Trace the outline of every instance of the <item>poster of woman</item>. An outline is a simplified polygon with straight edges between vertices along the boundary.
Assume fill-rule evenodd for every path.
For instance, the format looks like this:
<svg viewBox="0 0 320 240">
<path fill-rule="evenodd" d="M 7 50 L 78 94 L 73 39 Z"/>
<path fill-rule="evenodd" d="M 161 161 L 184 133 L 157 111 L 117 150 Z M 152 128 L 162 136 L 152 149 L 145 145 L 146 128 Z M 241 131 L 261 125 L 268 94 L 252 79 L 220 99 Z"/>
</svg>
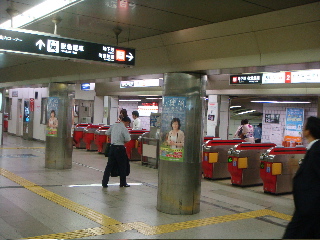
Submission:
<svg viewBox="0 0 320 240">
<path fill-rule="evenodd" d="M 185 133 L 186 105 L 186 97 L 164 97 L 163 104 L 163 108 L 161 122 L 161 138 L 160 155 L 160 159 L 163 160 L 179 162 L 183 162 L 185 136 L 184 131 Z"/>
<path fill-rule="evenodd" d="M 47 104 L 48 111 L 48 115 L 47 120 L 48 118 L 47 127 L 47 136 L 57 137 L 58 124 L 58 120 L 57 115 L 58 111 L 59 99 L 55 97 L 51 97 L 49 98 L 48 99 L 48 106 Z"/>
</svg>

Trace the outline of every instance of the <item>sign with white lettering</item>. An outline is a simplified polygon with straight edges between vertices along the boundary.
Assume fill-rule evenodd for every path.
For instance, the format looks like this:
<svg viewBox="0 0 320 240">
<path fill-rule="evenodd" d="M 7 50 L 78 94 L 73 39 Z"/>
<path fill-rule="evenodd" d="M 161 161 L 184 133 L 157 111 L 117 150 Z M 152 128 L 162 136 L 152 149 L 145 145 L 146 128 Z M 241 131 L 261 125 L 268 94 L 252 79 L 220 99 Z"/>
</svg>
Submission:
<svg viewBox="0 0 320 240">
<path fill-rule="evenodd" d="M 40 33 L 28 31 L 20 31 L 16 30 L 0 29 L 0 50 L 3 51 L 35 55 L 52 56 L 50 57 L 73 59 L 87 61 L 95 61 L 109 63 L 109 64 L 134 66 L 135 62 L 135 49 L 125 48 L 102 44 L 94 43 L 73 39 L 64 38 L 53 35 L 43 35 Z"/>
<path fill-rule="evenodd" d="M 262 74 L 244 74 L 242 75 L 231 75 L 230 78 L 230 84 L 261 84 L 262 82 Z"/>
</svg>

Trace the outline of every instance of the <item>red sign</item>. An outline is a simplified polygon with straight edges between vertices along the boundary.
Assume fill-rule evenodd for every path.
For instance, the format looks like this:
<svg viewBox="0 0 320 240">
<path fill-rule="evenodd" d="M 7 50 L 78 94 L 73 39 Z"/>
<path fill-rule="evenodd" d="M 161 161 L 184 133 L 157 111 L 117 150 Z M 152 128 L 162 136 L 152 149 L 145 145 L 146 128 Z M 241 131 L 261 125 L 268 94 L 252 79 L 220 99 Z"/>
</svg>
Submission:
<svg viewBox="0 0 320 240">
<path fill-rule="evenodd" d="M 34 98 L 30 98 L 30 112 L 33 112 L 34 110 Z"/>
<path fill-rule="evenodd" d="M 291 72 L 285 72 L 285 83 L 291 83 Z"/>
</svg>

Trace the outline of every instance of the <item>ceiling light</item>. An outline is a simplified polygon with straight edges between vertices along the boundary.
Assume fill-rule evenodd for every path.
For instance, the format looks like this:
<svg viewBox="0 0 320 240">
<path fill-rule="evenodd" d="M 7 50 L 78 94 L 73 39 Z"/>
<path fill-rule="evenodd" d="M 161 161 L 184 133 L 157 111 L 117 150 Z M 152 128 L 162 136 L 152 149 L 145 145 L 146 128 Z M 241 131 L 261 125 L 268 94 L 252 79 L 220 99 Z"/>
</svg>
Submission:
<svg viewBox="0 0 320 240">
<path fill-rule="evenodd" d="M 145 98 L 151 100 L 155 100 L 162 99 L 162 97 L 156 98 L 157 97 L 153 98 Z"/>
<path fill-rule="evenodd" d="M 242 106 L 230 106 L 230 109 L 236 108 L 240 108 Z"/>
<path fill-rule="evenodd" d="M 122 99 L 118 100 L 123 102 L 126 101 L 127 102 L 128 101 L 135 102 L 139 102 L 142 100 L 140 99 Z"/>
<path fill-rule="evenodd" d="M 306 102 L 300 101 L 252 101 L 250 102 L 261 103 L 285 103 L 287 104 L 292 103 L 303 104 L 312 103 L 309 101 L 304 101 Z"/>
<path fill-rule="evenodd" d="M 64 9 L 80 2 L 85 1 L 83 0 L 47 0 L 43 2 L 24 12 L 23 13 L 16 16 L 12 19 L 14 27 L 17 28 L 24 26 L 34 21 L 53 14 L 60 10 Z M 11 20 L 8 20 L 0 25 L 1 28 L 10 28 L 11 26 Z"/>
</svg>

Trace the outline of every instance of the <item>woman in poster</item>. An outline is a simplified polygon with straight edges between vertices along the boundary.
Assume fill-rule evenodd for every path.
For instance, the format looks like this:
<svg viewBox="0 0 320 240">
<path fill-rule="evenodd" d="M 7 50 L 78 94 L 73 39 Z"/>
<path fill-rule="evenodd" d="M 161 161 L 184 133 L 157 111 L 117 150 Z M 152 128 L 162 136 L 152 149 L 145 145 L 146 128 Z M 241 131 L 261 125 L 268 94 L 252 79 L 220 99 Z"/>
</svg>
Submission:
<svg viewBox="0 0 320 240">
<path fill-rule="evenodd" d="M 179 118 L 173 118 L 171 122 L 171 126 L 172 130 L 168 133 L 166 141 L 170 148 L 173 149 L 182 149 L 184 146 L 184 135 L 183 131 L 180 130 L 181 125 L 180 120 Z"/>
<path fill-rule="evenodd" d="M 57 120 L 55 110 L 51 110 L 50 117 L 48 123 L 49 128 L 52 130 L 56 130 L 58 126 L 58 118 Z"/>
</svg>

